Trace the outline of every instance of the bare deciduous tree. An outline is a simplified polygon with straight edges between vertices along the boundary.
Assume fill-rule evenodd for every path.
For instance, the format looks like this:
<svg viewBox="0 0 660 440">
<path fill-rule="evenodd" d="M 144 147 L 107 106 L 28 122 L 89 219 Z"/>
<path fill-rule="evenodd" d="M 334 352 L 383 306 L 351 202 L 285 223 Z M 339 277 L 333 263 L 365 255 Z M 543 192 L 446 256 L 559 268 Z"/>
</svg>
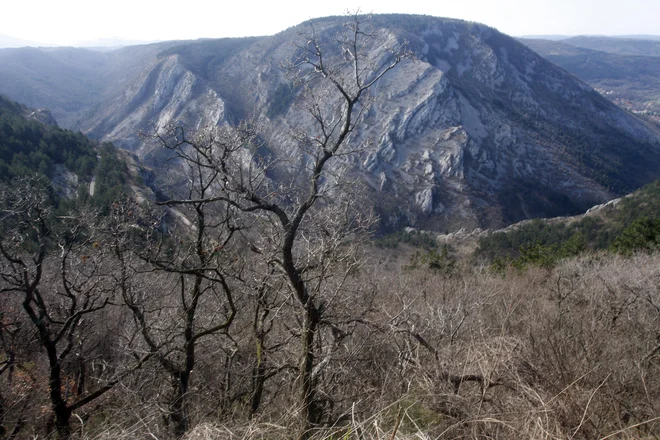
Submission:
<svg viewBox="0 0 660 440">
<path fill-rule="evenodd" d="M 96 220 L 92 212 L 78 212 L 73 215 L 55 218 L 50 200 L 48 183 L 39 178 L 26 178 L 2 187 L 0 191 L 3 236 L 0 242 L 0 293 L 17 299 L 32 326 L 47 357 L 49 397 L 54 416 L 58 439 L 68 439 L 71 434 L 70 420 L 73 412 L 99 398 L 118 383 L 121 376 L 116 374 L 98 381 L 96 387 L 87 386 L 85 381 L 86 347 L 93 335 L 87 327 L 108 305 L 113 295 L 113 287 L 109 279 L 103 247 L 96 240 L 94 229 Z"/>
<path fill-rule="evenodd" d="M 247 125 L 231 128 L 225 127 L 215 130 L 202 140 L 188 140 L 180 127 L 170 127 L 160 139 L 168 146 L 187 147 L 180 150 L 193 152 L 179 155 L 190 167 L 213 170 L 221 175 L 216 184 L 208 186 L 208 191 L 186 200 L 170 200 L 163 204 L 170 206 L 198 206 L 214 203 L 254 215 L 260 241 L 255 239 L 256 253 L 266 256 L 268 263 L 284 277 L 295 300 L 299 322 L 300 355 L 298 376 L 301 437 L 308 437 L 313 426 L 321 421 L 322 412 L 317 397 L 318 378 L 328 355 L 317 341 L 320 326 L 329 324 L 323 319 L 337 292 L 341 291 L 344 276 L 359 265 L 354 249 L 344 245 L 368 226 L 368 221 L 359 210 L 350 209 L 350 199 L 339 200 L 340 164 L 334 160 L 341 156 L 353 154 L 362 147 L 351 141 L 351 136 L 362 120 L 371 100 L 369 90 L 407 55 L 404 44 L 390 49 L 387 61 L 371 59 L 365 48 L 377 36 L 367 31 L 368 25 L 365 17 L 352 15 L 327 46 L 312 24 L 309 32 L 301 36 L 303 43 L 298 48 L 298 55 L 286 70 L 301 87 L 299 105 L 308 111 L 309 124 L 293 130 L 291 134 L 308 165 L 301 176 L 289 185 L 268 180 L 267 173 L 275 165 L 250 154 L 246 144 L 257 142 L 256 132 Z M 335 327 L 334 336 L 341 335 Z"/>
<path fill-rule="evenodd" d="M 176 240 L 173 235 L 161 233 L 159 218 L 149 215 L 139 215 L 140 207 L 127 200 L 115 204 L 112 214 L 115 220 L 112 245 L 123 274 L 120 284 L 123 301 L 130 310 L 148 353 L 153 354 L 170 377 L 171 385 L 167 418 L 176 437 L 181 437 L 189 430 L 190 418 L 188 404 L 191 376 L 198 360 L 197 347 L 203 339 L 228 330 L 236 314 L 231 277 L 240 277 L 241 261 L 232 249 L 234 239 L 242 229 L 240 218 L 234 214 L 235 208 L 229 205 L 221 206 L 207 200 L 214 187 L 222 184 L 220 171 L 203 166 L 204 159 L 200 151 L 181 148 L 181 142 L 169 146 L 185 165 L 187 183 L 184 198 L 195 203 L 182 204 L 180 208 L 186 218 L 191 220 L 190 229 L 179 234 Z M 161 273 L 162 290 L 146 294 L 140 289 L 135 289 L 132 278 L 142 271 Z M 137 254 L 139 262 L 131 257 Z M 141 240 L 132 240 L 138 236 L 142 236 Z"/>
</svg>

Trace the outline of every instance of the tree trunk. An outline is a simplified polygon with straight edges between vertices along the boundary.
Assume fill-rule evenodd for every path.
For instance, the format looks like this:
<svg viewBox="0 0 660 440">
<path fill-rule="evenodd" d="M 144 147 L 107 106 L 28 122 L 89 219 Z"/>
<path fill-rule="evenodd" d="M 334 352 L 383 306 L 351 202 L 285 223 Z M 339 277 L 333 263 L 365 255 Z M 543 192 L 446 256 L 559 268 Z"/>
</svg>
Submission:
<svg viewBox="0 0 660 440">
<path fill-rule="evenodd" d="M 78 361 L 79 367 L 76 383 L 76 388 L 75 393 L 78 398 L 83 395 L 85 391 L 86 379 L 86 365 L 84 357 L 81 355 Z"/>
<path fill-rule="evenodd" d="M 172 377 L 173 395 L 170 402 L 170 412 L 169 417 L 170 421 L 173 425 L 173 433 L 177 439 L 182 438 L 187 432 L 189 428 L 189 423 L 187 411 L 186 396 L 188 390 L 189 378 L 189 374 L 184 372 L 173 374 Z"/>
<path fill-rule="evenodd" d="M 269 309 L 264 299 L 264 290 L 261 290 L 259 295 L 258 306 L 254 316 L 253 328 L 255 339 L 256 359 L 252 374 L 252 390 L 250 402 L 250 419 L 255 415 L 258 410 L 261 403 L 264 387 L 266 380 L 266 345 L 265 343 L 267 332 L 265 328 L 265 320 L 269 313 Z"/>
<path fill-rule="evenodd" d="M 51 364 L 49 385 L 51 402 L 55 419 L 55 423 L 57 432 L 58 440 L 67 440 L 71 437 L 70 422 L 71 412 L 61 394 L 61 387 L 62 385 L 60 376 L 61 370 L 58 363 L 54 365 Z"/>
<path fill-rule="evenodd" d="M 71 437 L 70 421 L 71 411 L 63 404 L 54 408 L 56 423 L 57 436 L 58 440 L 69 440 Z"/>
<path fill-rule="evenodd" d="M 67 404 L 65 399 L 62 395 L 62 390 L 61 367 L 57 354 L 55 343 L 48 340 L 44 330 L 42 337 L 43 344 L 46 348 L 49 362 L 49 388 L 51 405 L 53 409 L 58 440 L 68 440 L 71 436 L 70 421 L 71 415 L 71 411 Z"/>
<path fill-rule="evenodd" d="M 320 315 L 310 298 L 305 305 L 305 315 L 303 323 L 302 336 L 302 356 L 299 373 L 301 397 L 301 423 L 300 440 L 306 440 L 310 438 L 312 434 L 312 428 L 319 422 L 321 415 L 316 400 L 316 384 L 313 375 L 314 359 L 314 340 L 320 319 Z"/>
<path fill-rule="evenodd" d="M 256 342 L 257 346 L 257 357 L 255 365 L 253 369 L 252 390 L 250 412 L 250 419 L 254 416 L 260 406 L 265 382 L 266 378 L 266 374 L 263 357 L 263 345 L 261 340 L 258 337 Z"/>
</svg>

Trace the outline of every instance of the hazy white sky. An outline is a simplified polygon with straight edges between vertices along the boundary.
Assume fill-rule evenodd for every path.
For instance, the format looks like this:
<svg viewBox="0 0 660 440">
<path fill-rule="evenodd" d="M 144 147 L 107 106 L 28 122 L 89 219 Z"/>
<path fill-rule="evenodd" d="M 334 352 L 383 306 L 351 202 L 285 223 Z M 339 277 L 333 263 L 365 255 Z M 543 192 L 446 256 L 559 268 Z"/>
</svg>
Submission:
<svg viewBox="0 0 660 440">
<path fill-rule="evenodd" d="M 0 0 L 0 34 L 43 43 L 60 44 L 73 44 L 80 41 L 112 37 L 143 40 L 192 39 L 204 37 L 235 37 L 273 34 L 311 18 L 332 15 L 340 15 L 359 6 L 363 12 L 384 13 L 409 13 L 458 18 L 484 23 L 510 35 L 555 34 L 577 35 L 582 34 L 660 34 L 660 0 L 396 0 L 310 0 L 306 1 L 292 0 L 271 1 L 249 0 L 118 0 L 98 2 L 93 0 Z"/>
</svg>

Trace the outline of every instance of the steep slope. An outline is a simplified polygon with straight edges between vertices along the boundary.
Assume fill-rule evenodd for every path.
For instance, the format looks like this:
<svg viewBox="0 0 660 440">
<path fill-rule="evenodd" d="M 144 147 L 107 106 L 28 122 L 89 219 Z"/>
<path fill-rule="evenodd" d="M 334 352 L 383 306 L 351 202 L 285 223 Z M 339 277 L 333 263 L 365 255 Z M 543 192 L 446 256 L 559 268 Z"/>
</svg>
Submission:
<svg viewBox="0 0 660 440">
<path fill-rule="evenodd" d="M 404 62 L 375 86 L 377 98 L 352 142 L 372 141 L 374 148 L 351 161 L 352 168 L 368 182 L 377 198 L 380 215 L 389 225 L 407 223 L 434 229 L 503 225 L 526 218 L 574 213 L 660 177 L 660 143 L 657 131 L 609 102 L 587 85 L 513 39 L 483 25 L 424 16 L 385 15 L 372 18 L 373 35 L 378 37 L 366 46 L 371 63 L 384 64 L 390 53 L 385 49 L 405 40 L 416 57 Z M 272 154 L 287 161 L 289 171 L 296 170 L 306 159 L 290 136 L 292 130 L 309 127 L 310 116 L 300 109 L 300 90 L 292 87 L 281 66 L 293 58 L 302 33 L 310 29 L 309 22 L 276 35 L 257 39 L 213 40 L 137 47 L 132 63 L 125 62 L 127 51 L 115 51 L 113 65 L 135 66 L 115 70 L 124 73 L 116 87 L 106 90 L 103 102 L 81 119 L 77 125 L 98 138 L 112 140 L 146 158 L 153 157 L 153 147 L 137 136 L 140 131 L 151 131 L 154 124 L 183 123 L 192 130 L 251 117 L 260 128 Z M 327 42 L 341 27 L 336 18 L 314 20 L 314 30 Z"/>
<path fill-rule="evenodd" d="M 227 61 L 230 56 L 254 42 L 256 38 L 204 40 L 186 43 L 170 44 L 168 48 L 161 45 L 138 46 L 116 51 L 109 62 L 115 71 L 107 76 L 113 78 L 121 72 L 127 80 L 124 87 L 115 87 L 108 93 L 102 106 L 81 124 L 81 128 L 95 137 L 111 139 L 123 147 L 134 150 L 140 146 L 142 141 L 136 136 L 139 131 L 149 131 L 153 124 L 160 126 L 174 120 L 193 122 L 198 127 L 213 125 L 225 119 L 225 103 L 231 99 L 232 85 L 223 82 L 223 78 L 217 76 L 217 66 Z M 133 65 L 131 72 L 124 69 L 121 64 Z M 125 61 L 127 54 L 136 61 L 131 63 Z"/>
<path fill-rule="evenodd" d="M 607 250 L 628 255 L 641 250 L 657 250 L 660 245 L 660 181 L 656 181 L 628 195 L 594 207 L 584 214 L 572 217 L 561 217 L 549 219 L 536 219 L 512 225 L 503 230 L 463 236 L 457 234 L 441 237 L 440 240 L 457 244 L 459 238 L 472 239 L 471 247 L 475 248 L 475 256 L 484 258 L 492 262 L 498 259 L 517 259 L 518 264 L 541 264 L 545 263 L 554 264 L 562 258 L 574 256 L 584 251 Z"/>
<path fill-rule="evenodd" d="M 96 143 L 87 139 L 84 135 L 59 128 L 48 112 L 33 110 L 0 95 L 0 181 L 7 183 L 13 179 L 35 174 L 40 174 L 52 180 L 60 193 L 65 196 L 75 196 L 78 187 L 91 179 L 97 163 Z"/>
</svg>

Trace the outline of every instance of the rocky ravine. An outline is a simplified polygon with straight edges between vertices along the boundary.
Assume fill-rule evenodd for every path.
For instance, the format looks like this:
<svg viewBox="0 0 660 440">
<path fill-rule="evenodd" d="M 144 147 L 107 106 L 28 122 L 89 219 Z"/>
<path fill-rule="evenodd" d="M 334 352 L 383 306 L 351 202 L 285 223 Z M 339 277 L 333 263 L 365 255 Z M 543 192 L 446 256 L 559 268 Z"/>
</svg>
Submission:
<svg viewBox="0 0 660 440">
<path fill-rule="evenodd" d="M 497 227 L 530 217 L 571 214 L 640 186 L 660 176 L 660 137 L 654 129 L 617 107 L 582 82 L 509 37 L 483 25 L 433 17 L 389 15 L 373 17 L 374 32 L 379 38 L 368 47 L 372 63 L 383 64 L 389 56 L 386 48 L 406 40 L 415 57 L 402 63 L 374 87 L 377 98 L 352 142 L 371 141 L 373 148 L 350 161 L 354 170 L 365 178 L 380 202 L 377 208 L 386 224 L 410 224 L 428 229 L 455 230 L 464 227 Z M 192 129 L 253 117 L 262 128 L 271 153 L 300 162 L 305 159 L 289 135 L 292 129 L 309 126 L 309 117 L 296 104 L 299 96 L 285 96 L 289 81 L 280 66 L 293 56 L 300 31 L 308 28 L 306 23 L 271 37 L 233 40 L 206 40 L 168 45 L 156 55 L 142 48 L 141 69 L 123 80 L 124 88 L 107 88 L 104 104 L 88 110 L 77 126 L 100 138 L 113 141 L 149 160 L 153 149 L 136 135 L 154 125 L 180 121 Z M 335 18 L 316 20 L 315 31 L 328 36 L 339 29 Z"/>
</svg>

